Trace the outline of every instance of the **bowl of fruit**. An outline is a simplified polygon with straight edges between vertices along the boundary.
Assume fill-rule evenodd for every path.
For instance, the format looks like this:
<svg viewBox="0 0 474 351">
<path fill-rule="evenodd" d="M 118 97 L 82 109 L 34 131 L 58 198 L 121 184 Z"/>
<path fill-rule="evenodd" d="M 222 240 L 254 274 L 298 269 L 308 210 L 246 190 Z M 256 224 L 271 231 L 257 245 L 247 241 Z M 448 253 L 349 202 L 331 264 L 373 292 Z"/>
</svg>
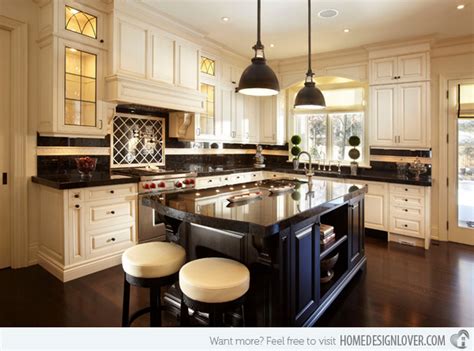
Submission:
<svg viewBox="0 0 474 351">
<path fill-rule="evenodd" d="M 75 158 L 77 168 L 81 176 L 81 178 L 89 178 L 92 176 L 92 172 L 96 169 L 97 159 L 98 158 L 85 157 Z"/>
</svg>

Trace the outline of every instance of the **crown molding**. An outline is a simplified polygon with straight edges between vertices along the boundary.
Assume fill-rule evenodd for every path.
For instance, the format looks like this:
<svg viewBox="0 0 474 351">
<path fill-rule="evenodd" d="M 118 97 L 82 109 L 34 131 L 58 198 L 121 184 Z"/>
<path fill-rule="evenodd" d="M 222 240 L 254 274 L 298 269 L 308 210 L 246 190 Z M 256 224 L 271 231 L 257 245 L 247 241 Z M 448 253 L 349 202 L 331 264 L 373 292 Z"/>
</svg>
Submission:
<svg viewBox="0 0 474 351">
<path fill-rule="evenodd" d="M 428 44 L 431 46 L 435 41 L 439 34 L 430 34 L 426 35 L 414 37 L 406 37 L 398 39 L 387 41 L 378 42 L 370 44 L 365 45 L 361 46 L 368 51 L 382 50 L 394 48 L 402 46 L 407 46 L 421 44 Z"/>
<path fill-rule="evenodd" d="M 433 44 L 432 48 L 443 48 L 453 46 L 463 45 L 470 44 L 474 44 L 474 35 L 464 35 L 466 36 L 451 37 L 438 40 Z"/>
</svg>

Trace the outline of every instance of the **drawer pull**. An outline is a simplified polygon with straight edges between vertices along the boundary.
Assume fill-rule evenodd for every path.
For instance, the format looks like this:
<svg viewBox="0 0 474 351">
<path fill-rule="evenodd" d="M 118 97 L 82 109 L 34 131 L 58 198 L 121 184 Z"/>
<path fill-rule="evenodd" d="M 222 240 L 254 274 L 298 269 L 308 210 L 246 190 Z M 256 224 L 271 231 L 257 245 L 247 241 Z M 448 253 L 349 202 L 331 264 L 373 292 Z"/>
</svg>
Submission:
<svg viewBox="0 0 474 351">
<path fill-rule="evenodd" d="M 74 198 L 79 198 L 79 194 L 74 194 Z"/>
<path fill-rule="evenodd" d="M 404 224 L 404 227 L 408 227 L 408 225 L 406 224 Z"/>
<path fill-rule="evenodd" d="M 208 179 L 208 183 L 212 183 L 214 181 L 210 179 L 209 181 Z"/>
<path fill-rule="evenodd" d="M 405 191 L 408 191 L 407 187 L 406 189 L 405 187 Z"/>
<path fill-rule="evenodd" d="M 115 193 L 114 190 L 110 190 L 110 193 L 113 194 Z"/>
<path fill-rule="evenodd" d="M 76 203 L 75 208 L 79 209 L 81 207 L 79 206 L 81 205 L 77 204 Z"/>
<path fill-rule="evenodd" d="M 407 199 L 403 199 L 407 202 L 409 200 Z"/>
<path fill-rule="evenodd" d="M 404 209 L 405 212 L 408 212 L 408 209 Z"/>
<path fill-rule="evenodd" d="M 108 240 L 106 241 L 109 242 L 115 242 L 116 239 L 113 237 Z"/>
<path fill-rule="evenodd" d="M 115 211 L 113 210 L 108 212 L 107 213 L 107 214 L 111 214 L 114 215 L 115 213 Z"/>
</svg>

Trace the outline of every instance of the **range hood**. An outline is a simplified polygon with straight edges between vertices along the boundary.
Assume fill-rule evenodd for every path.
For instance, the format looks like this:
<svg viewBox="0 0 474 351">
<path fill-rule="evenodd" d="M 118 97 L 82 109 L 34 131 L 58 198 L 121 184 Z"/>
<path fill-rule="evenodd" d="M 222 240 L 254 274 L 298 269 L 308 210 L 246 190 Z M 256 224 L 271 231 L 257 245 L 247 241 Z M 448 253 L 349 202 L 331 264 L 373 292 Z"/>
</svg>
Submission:
<svg viewBox="0 0 474 351">
<path fill-rule="evenodd" d="M 192 112 L 199 113 L 204 112 L 203 108 L 205 99 L 205 95 L 195 90 L 153 81 L 146 79 L 133 78 L 125 75 L 118 74 L 110 76 L 105 79 L 107 87 L 107 101 L 119 104 L 136 104 L 150 106 L 176 111 Z"/>
</svg>

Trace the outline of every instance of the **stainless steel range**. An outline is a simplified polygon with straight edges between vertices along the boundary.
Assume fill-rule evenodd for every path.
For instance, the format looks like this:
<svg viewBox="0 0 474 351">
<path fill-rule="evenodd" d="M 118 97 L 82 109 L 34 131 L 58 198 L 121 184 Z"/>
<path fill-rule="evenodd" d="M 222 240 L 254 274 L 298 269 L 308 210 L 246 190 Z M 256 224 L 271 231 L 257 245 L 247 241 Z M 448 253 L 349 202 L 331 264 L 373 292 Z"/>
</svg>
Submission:
<svg viewBox="0 0 474 351">
<path fill-rule="evenodd" d="M 157 240 L 162 241 L 166 240 L 166 229 L 164 224 L 156 213 L 154 209 L 142 205 L 142 197 L 151 194 L 157 194 L 170 191 L 176 191 L 194 188 L 196 181 L 196 172 L 178 172 L 170 170 L 166 170 L 156 167 L 152 167 L 129 168 L 114 169 L 114 173 L 138 176 L 140 179 L 138 186 L 138 242 L 144 242 Z"/>
</svg>

